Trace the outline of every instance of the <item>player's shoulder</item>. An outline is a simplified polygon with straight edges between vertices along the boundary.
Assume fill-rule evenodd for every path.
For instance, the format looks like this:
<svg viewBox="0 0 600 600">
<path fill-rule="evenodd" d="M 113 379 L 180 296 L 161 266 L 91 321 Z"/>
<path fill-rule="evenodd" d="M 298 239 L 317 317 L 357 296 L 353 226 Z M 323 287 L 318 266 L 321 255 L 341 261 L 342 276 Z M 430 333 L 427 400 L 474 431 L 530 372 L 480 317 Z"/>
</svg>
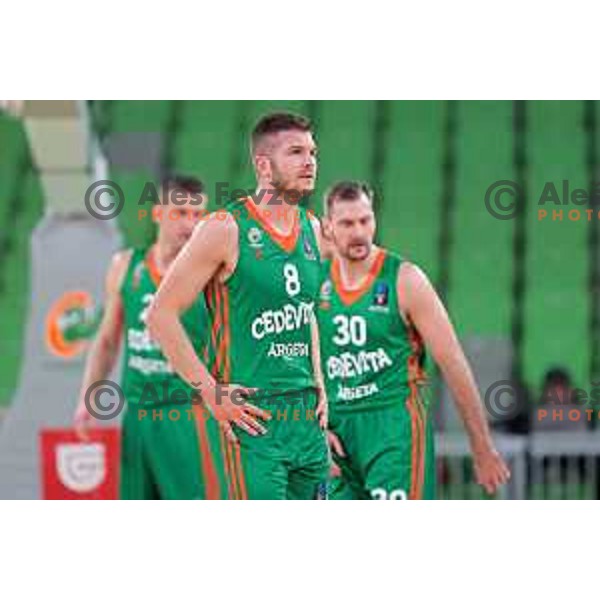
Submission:
<svg viewBox="0 0 600 600">
<path fill-rule="evenodd" d="M 223 256 L 236 246 L 238 237 L 238 231 L 237 218 L 222 207 L 210 213 L 208 218 L 197 224 L 192 235 L 191 242 L 191 251 L 205 257 L 210 256 L 214 258 Z"/>
<path fill-rule="evenodd" d="M 399 289 L 406 288 L 410 288 L 415 289 L 430 284 L 428 276 L 423 269 L 412 261 L 404 259 L 399 263 L 397 273 L 397 281 Z"/>
<path fill-rule="evenodd" d="M 114 253 L 111 259 L 109 270 L 109 272 L 112 272 L 116 274 L 126 271 L 129 266 L 132 259 L 136 251 L 134 248 L 124 248 Z"/>
<path fill-rule="evenodd" d="M 240 211 L 246 209 L 246 205 L 249 199 L 248 197 L 234 197 L 230 198 L 218 207 L 217 212 L 224 212 L 230 214 L 236 214 L 236 211 Z"/>
<path fill-rule="evenodd" d="M 406 259 L 404 256 L 393 250 L 384 246 L 378 245 L 380 250 L 384 253 L 385 258 L 387 261 L 395 263 L 399 265 L 406 261 Z"/>
<path fill-rule="evenodd" d="M 396 273 L 396 278 L 399 285 L 407 281 L 414 280 L 414 278 L 419 276 L 422 272 L 416 264 L 409 258 L 404 255 L 385 247 L 380 246 L 381 251 L 384 252 L 385 262 L 388 266 L 387 269 L 389 274 L 391 272 Z"/>
<path fill-rule="evenodd" d="M 134 255 L 139 252 L 132 248 L 125 248 L 114 253 L 111 259 L 107 274 L 107 288 L 114 290 L 119 290 L 124 280 Z"/>
</svg>

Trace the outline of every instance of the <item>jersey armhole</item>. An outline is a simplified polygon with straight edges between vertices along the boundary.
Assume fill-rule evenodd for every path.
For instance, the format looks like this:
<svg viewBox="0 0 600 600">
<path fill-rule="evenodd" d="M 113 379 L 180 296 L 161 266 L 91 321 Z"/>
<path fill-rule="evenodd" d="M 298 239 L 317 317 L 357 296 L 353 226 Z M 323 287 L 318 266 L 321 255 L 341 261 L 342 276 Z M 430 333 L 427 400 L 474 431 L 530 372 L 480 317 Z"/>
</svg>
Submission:
<svg viewBox="0 0 600 600">
<path fill-rule="evenodd" d="M 236 237 L 235 241 L 237 250 L 235 258 L 235 262 L 232 269 L 225 278 L 219 280 L 224 284 L 230 281 L 233 277 L 236 274 L 240 258 L 241 253 L 240 242 L 240 228 L 232 214 L 228 213 L 233 220 L 235 227 L 235 235 Z"/>
<path fill-rule="evenodd" d="M 404 264 L 409 264 L 409 261 L 405 260 L 404 258 L 398 257 L 398 265 L 396 271 L 396 282 L 395 280 L 396 296 L 398 313 L 402 322 L 407 329 L 411 327 L 411 322 L 409 316 L 406 314 L 401 305 L 401 296 L 399 292 L 400 286 L 400 280 L 402 268 Z"/>
<path fill-rule="evenodd" d="M 130 275 L 133 268 L 135 268 L 136 261 L 135 258 L 141 251 L 135 248 L 126 248 L 121 252 L 128 255 L 122 259 L 127 261 L 127 267 L 124 269 L 121 280 L 118 285 L 117 290 L 119 296 L 123 297 L 123 295 L 127 281 L 130 279 Z"/>
</svg>

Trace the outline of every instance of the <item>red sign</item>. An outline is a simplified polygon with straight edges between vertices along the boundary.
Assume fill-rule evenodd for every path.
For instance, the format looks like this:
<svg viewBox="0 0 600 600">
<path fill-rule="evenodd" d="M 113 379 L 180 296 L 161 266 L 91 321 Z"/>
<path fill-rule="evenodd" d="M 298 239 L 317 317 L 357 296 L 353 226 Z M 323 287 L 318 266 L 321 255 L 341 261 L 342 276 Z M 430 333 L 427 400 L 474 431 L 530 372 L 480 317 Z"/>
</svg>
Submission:
<svg viewBox="0 0 600 600">
<path fill-rule="evenodd" d="M 80 500 L 119 499 L 119 489 L 120 434 L 117 428 L 99 428 L 90 430 L 87 441 L 82 441 L 73 429 L 50 429 L 41 431 L 40 438 L 42 481 L 42 498 L 47 499 L 76 499 Z"/>
</svg>

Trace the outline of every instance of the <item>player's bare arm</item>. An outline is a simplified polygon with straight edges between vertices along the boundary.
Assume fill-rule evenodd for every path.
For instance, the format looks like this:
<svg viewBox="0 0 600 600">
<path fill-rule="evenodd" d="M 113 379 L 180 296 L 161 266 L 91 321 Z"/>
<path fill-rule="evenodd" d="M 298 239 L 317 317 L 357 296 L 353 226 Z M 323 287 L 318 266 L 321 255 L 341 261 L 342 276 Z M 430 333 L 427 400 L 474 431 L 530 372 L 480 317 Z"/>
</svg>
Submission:
<svg viewBox="0 0 600 600">
<path fill-rule="evenodd" d="M 320 424 L 323 429 L 327 429 L 328 415 L 328 405 L 323 376 L 321 368 L 320 343 L 317 320 L 314 314 L 311 319 L 311 355 L 314 373 L 316 388 L 317 386 L 318 400 L 316 414 Z"/>
<path fill-rule="evenodd" d="M 255 390 L 228 382 L 223 382 L 219 395 L 216 390 L 217 383 L 205 365 L 197 356 L 179 318 L 203 291 L 213 277 L 224 278 L 233 271 L 237 257 L 237 224 L 229 214 L 225 219 L 211 219 L 197 227 L 191 239 L 181 251 L 168 270 L 159 288 L 148 314 L 147 322 L 151 336 L 157 341 L 176 372 L 191 385 L 199 389 L 205 403 L 218 420 L 231 441 L 238 442 L 232 427 L 232 423 L 254 436 L 265 432 L 265 428 L 256 418 L 268 419 L 269 414 L 248 402 L 240 403 L 238 396 L 248 396 Z"/>
<path fill-rule="evenodd" d="M 121 285 L 127 271 L 131 255 L 131 250 L 124 250 L 114 255 L 106 275 L 104 306 L 102 320 L 87 357 L 78 405 L 74 416 L 75 428 L 81 438 L 87 438 L 87 431 L 93 419 L 85 403 L 86 392 L 94 382 L 107 378 L 114 368 L 122 341 L 123 319 L 122 313 L 123 309 L 120 293 Z M 90 397 L 92 403 L 96 400 Z"/>
<path fill-rule="evenodd" d="M 477 481 L 490 494 L 509 479 L 509 470 L 494 446 L 473 375 L 446 310 L 433 287 L 424 273 L 413 264 L 404 263 L 400 269 L 398 277 L 398 295 L 401 314 L 415 326 L 440 369 L 451 391 L 470 440 L 475 466 Z"/>
</svg>

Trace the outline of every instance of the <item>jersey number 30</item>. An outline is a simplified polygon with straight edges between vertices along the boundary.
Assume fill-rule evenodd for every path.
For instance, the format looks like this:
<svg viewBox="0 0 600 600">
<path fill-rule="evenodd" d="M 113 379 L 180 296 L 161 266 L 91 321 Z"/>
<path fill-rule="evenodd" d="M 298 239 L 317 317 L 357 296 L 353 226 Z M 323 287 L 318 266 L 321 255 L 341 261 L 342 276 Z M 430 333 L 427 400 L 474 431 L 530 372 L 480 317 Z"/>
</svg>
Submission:
<svg viewBox="0 0 600 600">
<path fill-rule="evenodd" d="M 333 322 L 338 328 L 337 333 L 333 338 L 334 343 L 341 346 L 345 346 L 351 343 L 356 346 L 361 346 L 365 345 L 367 337 L 367 327 L 365 318 L 360 316 L 354 315 L 349 317 L 346 315 L 337 315 L 333 318 Z"/>
</svg>

